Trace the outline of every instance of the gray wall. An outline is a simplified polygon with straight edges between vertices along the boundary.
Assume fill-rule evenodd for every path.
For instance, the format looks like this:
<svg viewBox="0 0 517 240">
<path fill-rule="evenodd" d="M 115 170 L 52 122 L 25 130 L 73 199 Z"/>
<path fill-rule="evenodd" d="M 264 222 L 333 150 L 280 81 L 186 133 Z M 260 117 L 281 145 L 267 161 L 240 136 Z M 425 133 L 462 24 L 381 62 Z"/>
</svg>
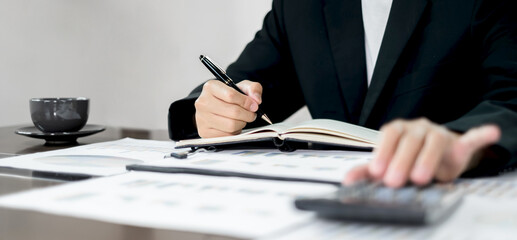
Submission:
<svg viewBox="0 0 517 240">
<path fill-rule="evenodd" d="M 170 103 L 187 95 L 190 90 L 211 76 L 198 60 L 199 54 L 207 54 L 225 67 L 234 60 L 261 25 L 264 16 L 271 6 L 271 0 L 71 0 L 0 0 L 0 84 L 1 88 L 0 107 L 0 126 L 23 124 L 31 124 L 28 102 L 31 97 L 54 97 L 83 96 L 91 98 L 90 123 L 137 128 L 166 129 L 166 114 Z"/>
</svg>

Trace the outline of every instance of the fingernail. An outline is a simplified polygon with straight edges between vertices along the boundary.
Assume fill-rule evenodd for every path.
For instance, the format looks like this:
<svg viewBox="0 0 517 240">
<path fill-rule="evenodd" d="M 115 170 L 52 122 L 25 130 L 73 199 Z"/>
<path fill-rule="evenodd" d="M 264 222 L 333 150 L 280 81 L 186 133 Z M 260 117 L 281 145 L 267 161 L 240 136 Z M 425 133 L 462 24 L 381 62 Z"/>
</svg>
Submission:
<svg viewBox="0 0 517 240">
<path fill-rule="evenodd" d="M 347 176 L 342 182 L 342 185 L 347 186 L 349 186 L 353 185 L 354 182 L 352 178 L 351 180 L 351 178 Z"/>
<path fill-rule="evenodd" d="M 252 112 L 256 112 L 258 109 L 258 104 L 254 102 L 253 102 L 250 107 L 250 109 Z"/>
<path fill-rule="evenodd" d="M 399 186 L 402 181 L 402 175 L 397 171 L 389 171 L 385 178 L 385 183 L 386 183 L 391 186 Z"/>
<path fill-rule="evenodd" d="M 419 167 L 415 168 L 411 173 L 411 180 L 417 184 L 424 184 L 428 183 L 431 177 L 429 175 L 429 171 L 423 167 Z"/>
<path fill-rule="evenodd" d="M 427 179 L 429 174 L 429 172 L 426 168 L 419 166 L 417 166 L 412 173 L 412 178 L 425 179 Z"/>
<path fill-rule="evenodd" d="M 382 168 L 380 161 L 379 161 L 376 159 L 374 159 L 371 163 L 370 167 L 369 171 L 370 169 L 371 174 L 375 176 L 379 176 L 382 172 L 383 169 Z"/>
<path fill-rule="evenodd" d="M 261 95 L 257 93 L 254 93 L 253 95 L 255 100 L 260 103 L 261 103 Z"/>
</svg>

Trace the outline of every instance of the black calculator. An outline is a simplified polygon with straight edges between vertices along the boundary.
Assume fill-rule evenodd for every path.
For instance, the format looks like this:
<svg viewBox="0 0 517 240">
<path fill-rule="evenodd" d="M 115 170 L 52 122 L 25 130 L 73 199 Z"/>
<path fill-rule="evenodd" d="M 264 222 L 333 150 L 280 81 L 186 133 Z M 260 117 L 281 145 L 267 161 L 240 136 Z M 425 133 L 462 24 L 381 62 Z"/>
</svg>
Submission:
<svg viewBox="0 0 517 240">
<path fill-rule="evenodd" d="M 362 183 L 351 186 L 342 186 L 335 192 L 327 195 L 316 197 L 306 197 L 295 199 L 295 205 L 298 209 L 312 211 L 316 212 L 318 216 L 328 218 L 352 221 L 372 222 L 417 225 L 432 224 L 450 215 L 458 206 L 461 202 L 463 196 L 462 192 L 453 188 L 439 187 L 433 185 L 422 188 L 411 186 L 395 189 L 386 187 L 380 184 L 372 183 Z"/>
</svg>

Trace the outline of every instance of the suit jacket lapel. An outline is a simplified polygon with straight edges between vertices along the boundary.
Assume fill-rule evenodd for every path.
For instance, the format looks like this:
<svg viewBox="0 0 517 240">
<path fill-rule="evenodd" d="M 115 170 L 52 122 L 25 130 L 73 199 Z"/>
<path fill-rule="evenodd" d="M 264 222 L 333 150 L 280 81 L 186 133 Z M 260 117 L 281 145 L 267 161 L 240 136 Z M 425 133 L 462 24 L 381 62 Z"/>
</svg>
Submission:
<svg viewBox="0 0 517 240">
<path fill-rule="evenodd" d="M 329 41 L 333 55 L 336 70 L 340 85 L 340 89 L 348 111 L 348 115 L 347 120 L 352 123 L 358 123 L 363 101 L 366 94 L 367 87 L 366 60 L 365 55 L 364 32 L 362 17 L 361 0 L 327 0 L 324 9 Z"/>
<path fill-rule="evenodd" d="M 371 83 L 368 90 L 359 121 L 359 124 L 365 125 L 390 75 L 406 45 L 413 33 L 427 5 L 428 0 L 394 0 L 391 10 L 387 26 L 382 43 L 375 69 L 373 74 Z"/>
</svg>

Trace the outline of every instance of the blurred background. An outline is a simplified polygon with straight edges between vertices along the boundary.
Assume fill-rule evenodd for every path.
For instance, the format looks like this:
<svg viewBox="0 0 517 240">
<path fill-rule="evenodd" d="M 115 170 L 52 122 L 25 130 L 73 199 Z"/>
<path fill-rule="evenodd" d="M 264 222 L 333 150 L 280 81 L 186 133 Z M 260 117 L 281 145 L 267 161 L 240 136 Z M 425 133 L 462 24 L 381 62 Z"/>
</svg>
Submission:
<svg viewBox="0 0 517 240">
<path fill-rule="evenodd" d="M 29 109 L 29 99 L 33 97 L 72 97 L 83 96 L 91 99 L 89 123 L 121 127 L 149 129 L 167 129 L 167 110 L 170 103 L 186 96 L 196 86 L 212 76 L 197 59 L 200 54 L 206 54 L 225 67 L 235 60 L 248 42 L 261 27 L 263 18 L 271 7 L 272 0 L 59 0 L 0 0 L 0 126 L 31 124 Z"/>
</svg>

